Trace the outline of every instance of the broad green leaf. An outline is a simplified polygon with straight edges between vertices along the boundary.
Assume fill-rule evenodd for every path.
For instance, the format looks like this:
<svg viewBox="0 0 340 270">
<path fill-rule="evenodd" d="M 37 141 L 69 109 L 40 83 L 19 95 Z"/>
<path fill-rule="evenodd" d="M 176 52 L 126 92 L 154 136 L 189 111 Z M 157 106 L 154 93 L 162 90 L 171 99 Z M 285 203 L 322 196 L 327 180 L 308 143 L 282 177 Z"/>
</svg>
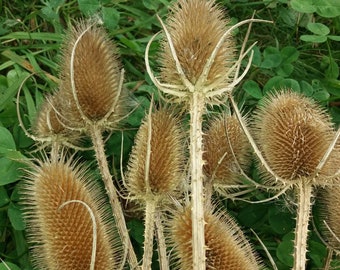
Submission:
<svg viewBox="0 0 340 270">
<path fill-rule="evenodd" d="M 144 240 L 144 227 L 143 223 L 139 220 L 135 219 L 133 219 L 127 222 L 127 226 L 131 236 L 135 240 L 140 244 L 143 244 Z"/>
<path fill-rule="evenodd" d="M 293 71 L 294 70 L 294 66 L 291 64 L 283 64 L 279 66 L 276 71 L 277 75 L 284 77 L 288 77 Z"/>
<path fill-rule="evenodd" d="M 263 95 L 261 90 L 259 86 L 256 82 L 252 80 L 249 80 L 245 82 L 242 87 L 244 91 L 245 91 L 251 96 L 257 99 L 261 99 Z"/>
<path fill-rule="evenodd" d="M 244 208 L 238 213 L 237 219 L 242 225 L 243 226 L 250 227 L 254 227 L 256 223 L 261 221 L 267 212 L 269 206 L 265 205 L 254 204 Z"/>
<path fill-rule="evenodd" d="M 276 254 L 278 258 L 281 262 L 287 266 L 292 267 L 293 265 L 293 254 L 292 256 L 294 249 L 293 242 L 294 238 L 294 234 L 295 233 L 291 232 L 287 234 L 282 238 L 282 242 L 278 245 L 276 252 Z"/>
<path fill-rule="evenodd" d="M 324 260 L 327 256 L 327 250 L 325 246 L 318 242 L 311 240 L 308 243 L 308 251 L 309 249 L 308 255 L 313 261 L 318 268 L 322 269 L 324 265 Z"/>
<path fill-rule="evenodd" d="M 307 29 L 313 33 L 317 35 L 325 36 L 329 34 L 330 33 L 330 29 L 325 25 L 321 23 L 308 23 L 307 25 Z"/>
<path fill-rule="evenodd" d="M 312 35 L 302 35 L 300 38 L 302 41 L 316 43 L 322 43 L 327 41 L 327 37 L 326 36 Z"/>
<path fill-rule="evenodd" d="M 158 1 L 150 0 L 143 0 L 143 4 L 147 9 L 152 10 L 156 10 L 154 11 L 158 10 L 159 4 L 159 2 Z"/>
<path fill-rule="evenodd" d="M 9 270 L 7 269 L 14 270 L 21 270 L 20 267 L 19 267 L 16 265 L 10 262 L 8 262 L 4 261 L 6 262 L 1 262 L 0 265 L 0 270 Z"/>
<path fill-rule="evenodd" d="M 323 102 L 329 100 L 330 95 L 328 91 L 326 90 L 322 90 L 314 92 L 313 97 L 316 100 L 320 102 Z"/>
<path fill-rule="evenodd" d="M 300 92 L 300 86 L 298 82 L 299 81 L 297 81 L 293 79 L 285 79 L 281 81 L 279 85 L 279 88 L 284 89 L 291 89 L 296 92 Z"/>
<path fill-rule="evenodd" d="M 336 41 L 340 41 L 340 36 L 330 35 L 327 36 L 327 37 L 332 40 Z"/>
<path fill-rule="evenodd" d="M 320 16 L 328 18 L 332 18 L 335 17 L 340 16 L 340 4 L 339 0 L 313 0 L 313 4 L 316 8 L 316 11 Z"/>
<path fill-rule="evenodd" d="M 102 10 L 104 24 L 109 30 L 113 30 L 117 28 L 120 17 L 120 14 L 115 8 L 111 7 L 103 7 Z"/>
<path fill-rule="evenodd" d="M 20 163 L 12 160 L 5 157 L 1 157 L 3 158 L 0 158 L 0 186 L 15 182 L 19 180 L 21 176 L 21 172 L 20 167 L 21 169 Z"/>
<path fill-rule="evenodd" d="M 285 79 L 281 76 L 275 76 L 273 77 L 267 81 L 263 88 L 263 92 L 264 94 L 270 91 L 279 89 L 280 88 L 280 84 L 283 79 Z"/>
<path fill-rule="evenodd" d="M 7 153 L 7 152 L 15 150 L 16 148 L 15 142 L 11 133 L 10 132 L 10 131 L 3 127 L 0 127 L 0 155 L 3 154 Z"/>
<path fill-rule="evenodd" d="M 303 13 L 312 13 L 316 11 L 317 10 L 315 6 L 313 5 L 311 0 L 292 0 L 290 3 L 292 8 L 297 11 Z"/>
<path fill-rule="evenodd" d="M 255 66 L 260 66 L 261 64 L 262 59 L 261 58 L 261 54 L 260 50 L 258 46 L 254 46 L 253 51 L 254 52 L 253 56 L 252 65 Z"/>
<path fill-rule="evenodd" d="M 302 80 L 301 82 L 300 80 L 300 84 L 301 92 L 306 96 L 312 96 L 312 95 L 314 91 L 312 86 L 307 82 Z"/>
<path fill-rule="evenodd" d="M 79 8 L 83 14 L 88 15 L 92 15 L 96 13 L 99 10 L 100 6 L 101 6 L 99 1 L 97 0 L 78 0 Z"/>
<path fill-rule="evenodd" d="M 8 216 L 12 225 L 14 229 L 19 231 L 25 229 L 25 223 L 23 217 L 22 211 L 18 206 L 13 203 L 10 203 L 8 210 Z"/>
<path fill-rule="evenodd" d="M 294 47 L 290 46 L 286 46 L 281 50 L 282 62 L 285 63 L 291 63 L 296 61 L 299 57 L 299 51 Z"/>
<path fill-rule="evenodd" d="M 0 187 L 0 207 L 2 207 L 6 205 L 10 202 L 10 198 L 9 198 L 6 190 L 5 187 L 1 186 Z"/>
<path fill-rule="evenodd" d="M 335 59 L 330 59 L 330 62 L 328 67 L 325 73 L 326 77 L 326 78 L 331 79 L 337 79 L 339 76 L 339 68 L 338 64 L 333 60 Z"/>
<path fill-rule="evenodd" d="M 273 47 L 267 47 L 264 51 L 263 53 L 264 59 L 261 65 L 262 68 L 271 68 L 279 66 L 282 60 L 281 54 L 277 48 Z"/>
<path fill-rule="evenodd" d="M 273 207 L 269 209 L 268 215 L 268 219 L 270 226 L 276 233 L 281 234 L 286 234 L 291 231 L 294 227 L 294 221 L 289 213 L 278 211 L 278 209 Z"/>
</svg>

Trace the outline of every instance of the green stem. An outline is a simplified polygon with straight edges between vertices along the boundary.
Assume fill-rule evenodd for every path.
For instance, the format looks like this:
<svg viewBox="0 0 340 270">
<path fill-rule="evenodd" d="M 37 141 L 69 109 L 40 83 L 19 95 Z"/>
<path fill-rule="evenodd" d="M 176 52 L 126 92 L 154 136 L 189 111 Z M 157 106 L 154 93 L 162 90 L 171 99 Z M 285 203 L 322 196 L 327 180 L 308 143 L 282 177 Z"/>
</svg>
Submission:
<svg viewBox="0 0 340 270">
<path fill-rule="evenodd" d="M 205 270 L 205 246 L 204 223 L 204 202 L 203 179 L 203 158 L 202 135 L 202 117 L 205 106 L 205 100 L 203 94 L 196 90 L 192 95 L 190 102 L 190 158 L 191 180 L 191 187 L 192 195 L 191 193 L 192 211 L 191 213 L 192 217 L 192 237 L 193 259 L 193 270 Z"/>
<path fill-rule="evenodd" d="M 307 243 L 308 233 L 308 228 L 309 222 L 312 203 L 311 201 L 313 186 L 309 183 L 304 183 L 303 181 L 298 184 L 297 190 L 298 194 L 297 195 L 298 199 L 297 203 L 298 207 L 297 211 L 296 228 L 295 232 L 294 249 L 294 263 L 293 270 L 305 270 L 306 264 Z"/>
<path fill-rule="evenodd" d="M 126 225 L 124 216 L 118 196 L 117 191 L 113 183 L 111 174 L 110 173 L 105 153 L 104 147 L 104 143 L 102 138 L 101 129 L 95 125 L 93 125 L 91 131 L 91 137 L 93 144 L 97 161 L 101 174 L 109 199 L 110 203 L 116 222 L 117 227 L 123 243 L 127 250 L 129 263 L 132 269 L 138 269 L 138 263 L 137 258 L 132 245 Z"/>
</svg>

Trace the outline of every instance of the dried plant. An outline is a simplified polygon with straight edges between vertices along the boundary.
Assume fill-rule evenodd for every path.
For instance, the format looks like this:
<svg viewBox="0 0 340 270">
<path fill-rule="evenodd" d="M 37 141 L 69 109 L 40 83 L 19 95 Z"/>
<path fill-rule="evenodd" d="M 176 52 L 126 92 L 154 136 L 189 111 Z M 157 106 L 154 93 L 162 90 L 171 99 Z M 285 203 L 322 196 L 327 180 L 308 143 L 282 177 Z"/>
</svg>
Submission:
<svg viewBox="0 0 340 270">
<path fill-rule="evenodd" d="M 34 265 L 39 269 L 109 269 L 113 267 L 119 267 L 122 254 L 116 227 L 107 207 L 103 190 L 95 183 L 84 167 L 64 158 L 59 160 L 47 161 L 39 161 L 35 164 L 31 163 L 31 169 L 28 173 L 23 190 L 24 202 L 26 206 L 26 219 L 29 224 L 29 239 L 32 244 Z"/>
</svg>

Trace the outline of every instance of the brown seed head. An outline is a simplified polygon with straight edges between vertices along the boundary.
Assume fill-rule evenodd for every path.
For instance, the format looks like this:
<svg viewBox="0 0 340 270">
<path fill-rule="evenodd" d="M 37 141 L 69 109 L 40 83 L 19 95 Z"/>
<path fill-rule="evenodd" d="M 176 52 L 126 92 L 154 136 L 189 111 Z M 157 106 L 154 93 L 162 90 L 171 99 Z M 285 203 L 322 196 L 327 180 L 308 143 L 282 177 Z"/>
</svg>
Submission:
<svg viewBox="0 0 340 270">
<path fill-rule="evenodd" d="M 225 214 L 221 214 L 217 215 L 212 213 L 212 210 L 207 210 L 204 217 L 206 223 L 205 228 L 206 260 L 206 269 L 233 270 L 247 270 L 260 269 L 260 267 L 256 257 L 250 245 L 245 238 L 242 232 L 233 220 Z M 192 269 L 192 228 L 191 211 L 190 207 L 187 207 L 182 211 L 177 212 L 170 224 L 170 237 L 175 249 L 175 255 L 178 262 L 177 269 Z"/>
<path fill-rule="evenodd" d="M 246 170 L 250 164 L 249 153 L 250 145 L 240 126 L 239 122 L 235 116 L 217 117 L 211 121 L 208 129 L 204 136 L 204 151 L 203 158 L 205 162 L 204 167 L 204 171 L 207 177 L 212 180 L 215 185 L 232 185 L 236 184 L 240 176 L 240 171 L 237 165 L 237 162 L 243 170 Z"/>
<path fill-rule="evenodd" d="M 79 200 L 86 204 L 92 211 L 96 221 L 97 229 L 97 240 L 95 264 L 95 269 L 113 269 L 117 266 L 118 258 L 115 228 L 108 214 L 103 195 L 95 185 L 84 173 L 83 169 L 76 167 L 68 162 L 66 163 L 62 160 L 54 162 L 42 162 L 38 165 L 33 165 L 33 172 L 29 173 L 23 192 L 23 199 L 26 206 L 25 214 L 28 225 L 30 242 L 32 246 L 34 265 L 39 269 L 70 269 L 77 270 L 90 269 L 93 237 L 93 223 L 88 209 L 79 203 L 72 203 L 62 206 L 66 202 L 73 200 Z"/>
<path fill-rule="evenodd" d="M 167 21 L 167 27 L 169 32 L 180 63 L 187 78 L 194 86 L 202 73 L 204 67 L 221 37 L 227 29 L 228 20 L 224 19 L 223 11 L 211 0 L 179 0 L 173 5 Z M 231 37 L 228 37 L 219 50 L 212 66 L 208 74 L 207 79 L 203 85 L 207 87 L 218 80 L 221 80 L 219 84 L 214 87 L 221 87 L 230 82 L 230 77 L 226 76 L 230 68 L 233 64 L 235 47 L 234 42 Z M 183 85 L 178 74 L 167 40 L 165 38 L 162 43 L 163 49 L 161 56 L 161 76 L 163 81 L 170 84 Z"/>
<path fill-rule="evenodd" d="M 327 149 L 334 135 L 332 126 L 329 116 L 316 104 L 311 100 L 299 94 L 287 91 L 289 92 L 281 92 L 268 96 L 263 102 L 263 106 L 260 107 L 255 114 L 255 138 L 267 163 L 276 174 L 289 182 L 303 178 L 307 178 L 315 173 L 316 168 Z"/>
<path fill-rule="evenodd" d="M 163 197 L 174 191 L 179 185 L 182 179 L 182 175 L 184 159 L 184 155 L 182 139 L 182 132 L 177 118 L 167 109 L 163 108 L 153 112 L 148 116 L 147 115 L 140 127 L 135 139 L 135 144 L 132 150 L 129 162 L 127 177 L 127 187 L 132 197 L 142 198 L 143 201 L 149 196 L 156 196 Z M 148 185 L 146 179 L 146 166 L 148 157 L 147 153 L 150 127 L 151 129 L 150 152 L 148 176 Z M 149 117 L 151 118 L 151 128 L 149 124 Z"/>
<path fill-rule="evenodd" d="M 80 22 L 78 25 L 70 29 L 67 34 L 64 43 L 62 51 L 61 70 L 61 90 L 64 97 L 63 108 L 63 113 L 68 125 L 78 127 L 84 121 L 95 122 L 107 118 L 108 122 L 114 122 L 119 120 L 122 116 L 123 112 L 122 95 L 120 87 L 121 73 L 117 53 L 117 49 L 111 40 L 109 40 L 104 30 L 97 26 L 88 23 Z"/>
</svg>

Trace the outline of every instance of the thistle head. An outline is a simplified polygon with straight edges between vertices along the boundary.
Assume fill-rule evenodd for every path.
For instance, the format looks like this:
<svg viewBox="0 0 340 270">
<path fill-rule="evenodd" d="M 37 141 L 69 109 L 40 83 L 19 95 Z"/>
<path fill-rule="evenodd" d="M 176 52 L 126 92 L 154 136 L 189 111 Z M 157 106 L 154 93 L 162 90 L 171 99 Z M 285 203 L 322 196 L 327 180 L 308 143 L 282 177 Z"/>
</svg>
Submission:
<svg viewBox="0 0 340 270">
<path fill-rule="evenodd" d="M 205 162 L 204 167 L 204 171 L 207 177 L 212 181 L 215 186 L 225 186 L 237 184 L 241 173 L 240 169 L 245 170 L 249 167 L 250 163 L 249 153 L 250 145 L 236 117 L 234 116 L 226 116 L 222 117 L 217 117 L 210 122 L 207 130 L 204 135 L 204 151 L 203 158 Z"/>
<path fill-rule="evenodd" d="M 213 213 L 212 209 L 207 209 L 204 216 L 205 222 L 205 234 L 206 256 L 206 269 L 233 270 L 251 270 L 260 269 L 260 265 L 250 245 L 243 234 L 241 230 L 231 218 L 225 214 L 219 214 Z M 171 241 L 173 245 L 177 264 L 177 269 L 192 269 L 192 230 L 191 207 L 187 207 L 175 213 L 173 218 L 170 223 L 169 230 Z"/>
<path fill-rule="evenodd" d="M 308 177 L 314 177 L 317 172 L 317 167 L 327 150 L 333 138 L 334 134 L 333 127 L 329 116 L 315 102 L 300 94 L 289 91 L 282 91 L 275 94 L 269 95 L 263 102 L 262 106 L 258 108 L 255 114 L 255 139 L 267 163 L 275 174 L 288 183 L 292 183 L 301 178 L 308 179 Z"/>
<path fill-rule="evenodd" d="M 117 247 L 117 236 L 114 224 L 110 218 L 104 194 L 94 182 L 79 165 L 73 164 L 62 159 L 58 161 L 41 161 L 36 165 L 32 165 L 32 171 L 29 172 L 22 192 L 25 209 L 25 215 L 28 225 L 29 240 L 32 245 L 32 252 L 34 264 L 38 269 L 90 269 L 90 264 L 95 263 L 95 269 L 111 269 L 118 266 L 119 258 Z"/>
<path fill-rule="evenodd" d="M 233 79 L 229 71 L 234 63 L 235 53 L 235 45 L 231 35 L 227 36 L 219 46 L 218 44 L 227 29 L 226 26 L 229 21 L 225 17 L 221 8 L 216 5 L 214 1 L 198 0 L 179 0 L 173 4 L 170 15 L 168 17 L 166 25 L 171 40 L 168 37 L 163 39 L 162 43 L 161 62 L 161 78 L 164 83 L 176 85 L 183 91 L 189 92 L 178 71 L 173 53 L 170 48 L 170 42 L 172 42 L 175 51 L 180 65 L 187 80 L 195 87 L 195 91 L 211 91 L 211 90 L 225 87 Z M 215 49 L 217 49 L 215 57 L 210 59 Z"/>
<path fill-rule="evenodd" d="M 168 109 L 162 108 L 153 112 L 145 117 L 137 133 L 134 146 L 131 153 L 128 168 L 128 172 L 126 177 L 127 181 L 127 188 L 132 198 L 136 198 L 143 201 L 147 200 L 150 197 L 163 198 L 176 190 L 181 182 L 183 175 L 184 153 L 183 149 L 182 132 L 178 118 Z"/>
<path fill-rule="evenodd" d="M 69 30 L 66 35 L 62 49 L 61 70 L 61 94 L 64 98 L 64 102 L 61 104 L 63 117 L 66 121 L 66 125 L 72 127 L 79 127 L 88 124 L 101 122 L 104 127 L 116 124 L 122 117 L 125 111 L 123 99 L 126 97 L 122 88 L 123 74 L 120 69 L 120 64 L 116 47 L 101 27 L 87 22 L 81 22 Z"/>
</svg>

